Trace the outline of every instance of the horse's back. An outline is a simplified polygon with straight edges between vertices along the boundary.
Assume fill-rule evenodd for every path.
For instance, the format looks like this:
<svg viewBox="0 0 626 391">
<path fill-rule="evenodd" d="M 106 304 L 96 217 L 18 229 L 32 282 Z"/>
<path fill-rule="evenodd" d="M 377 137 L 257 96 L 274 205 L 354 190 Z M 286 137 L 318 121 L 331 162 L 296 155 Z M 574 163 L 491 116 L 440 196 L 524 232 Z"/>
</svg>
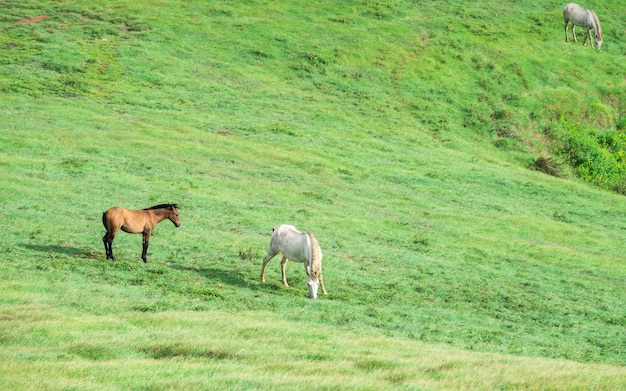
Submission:
<svg viewBox="0 0 626 391">
<path fill-rule="evenodd" d="M 270 246 L 281 252 L 284 256 L 293 261 L 300 262 L 309 261 L 311 257 L 310 254 L 310 245 L 308 235 L 297 230 L 295 226 L 291 225 L 283 224 L 273 228 L 272 239 L 271 237 Z"/>
<path fill-rule="evenodd" d="M 126 225 L 128 221 L 136 220 L 135 215 L 139 214 L 143 211 L 135 211 L 124 208 L 120 206 L 116 206 L 108 209 L 103 213 L 103 224 L 107 230 L 112 229 L 117 229 Z"/>
<path fill-rule="evenodd" d="M 125 214 L 128 209 L 119 206 L 115 206 L 106 210 L 103 214 L 104 215 L 110 220 L 115 218 L 116 216 L 120 216 Z"/>
<path fill-rule="evenodd" d="M 567 3 L 564 7 L 563 9 L 563 13 L 571 13 L 579 11 L 584 10 L 584 8 L 575 3 Z"/>
<path fill-rule="evenodd" d="M 108 221 L 110 222 L 116 216 L 120 214 L 120 210 L 125 208 L 123 208 L 119 206 L 115 206 L 108 209 L 104 212 L 103 213 L 103 222 L 106 227 L 107 223 L 104 221 Z"/>
<path fill-rule="evenodd" d="M 590 24 L 589 17 L 590 19 L 590 10 L 584 8 L 575 3 L 569 3 L 565 5 L 563 11 L 563 15 L 565 22 L 570 21 L 579 25 L 583 24 L 585 25 Z"/>
<path fill-rule="evenodd" d="M 296 227 L 292 225 L 283 224 L 273 228 L 272 237 L 275 241 L 286 242 L 293 241 L 293 238 L 299 237 L 303 235 Z"/>
<path fill-rule="evenodd" d="M 301 233 L 295 226 L 286 224 L 282 224 L 273 228 L 273 234 L 282 235 L 288 235 L 290 232 Z"/>
</svg>

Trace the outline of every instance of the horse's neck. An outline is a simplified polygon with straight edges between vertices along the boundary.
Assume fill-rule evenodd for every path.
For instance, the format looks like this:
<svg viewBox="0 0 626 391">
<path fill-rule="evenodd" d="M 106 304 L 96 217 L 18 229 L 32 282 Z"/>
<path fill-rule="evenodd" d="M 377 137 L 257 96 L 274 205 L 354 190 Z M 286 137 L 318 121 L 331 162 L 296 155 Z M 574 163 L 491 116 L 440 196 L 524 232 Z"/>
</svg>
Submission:
<svg viewBox="0 0 626 391">
<path fill-rule="evenodd" d="M 165 209 L 153 209 L 155 210 L 151 210 L 151 214 L 156 224 L 168 218 L 169 216 L 169 211 Z"/>
<path fill-rule="evenodd" d="M 594 16 L 594 12 L 590 9 L 588 9 L 586 10 L 587 14 L 587 23 L 594 31 L 595 33 L 596 29 L 596 25 Z"/>
<path fill-rule="evenodd" d="M 319 244 L 315 236 L 311 233 L 307 233 L 308 239 L 311 255 L 311 267 L 319 268 L 318 264 L 319 265 L 321 261 L 321 257 Z"/>
<path fill-rule="evenodd" d="M 599 20 L 597 16 L 593 10 L 589 10 L 590 15 L 591 17 L 592 27 L 594 31 L 596 37 L 600 38 L 601 40 L 602 36 L 602 33 L 600 24 Z"/>
</svg>

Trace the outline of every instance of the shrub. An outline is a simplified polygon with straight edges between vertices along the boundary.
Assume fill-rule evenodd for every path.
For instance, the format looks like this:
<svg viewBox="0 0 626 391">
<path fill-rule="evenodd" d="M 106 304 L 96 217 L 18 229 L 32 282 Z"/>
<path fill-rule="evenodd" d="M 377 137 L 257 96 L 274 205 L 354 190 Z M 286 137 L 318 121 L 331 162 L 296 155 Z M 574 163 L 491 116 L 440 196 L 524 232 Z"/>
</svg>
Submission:
<svg viewBox="0 0 626 391">
<path fill-rule="evenodd" d="M 553 130 L 552 136 L 554 140 L 553 147 L 554 153 L 561 158 L 570 166 L 578 177 L 587 182 L 600 187 L 625 194 L 626 184 L 626 131 L 620 130 L 602 132 L 590 127 L 577 123 L 562 121 L 559 128 Z"/>
</svg>

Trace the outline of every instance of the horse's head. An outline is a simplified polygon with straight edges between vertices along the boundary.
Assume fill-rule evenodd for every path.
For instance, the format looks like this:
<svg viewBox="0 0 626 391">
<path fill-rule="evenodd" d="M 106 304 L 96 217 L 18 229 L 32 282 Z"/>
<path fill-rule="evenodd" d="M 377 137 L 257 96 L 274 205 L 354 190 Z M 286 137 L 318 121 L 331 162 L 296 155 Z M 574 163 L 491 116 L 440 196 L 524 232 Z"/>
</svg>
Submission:
<svg viewBox="0 0 626 391">
<path fill-rule="evenodd" d="M 312 271 L 308 273 L 307 284 L 309 292 L 309 298 L 313 299 L 317 299 L 318 298 L 317 294 L 319 286 L 319 271 Z"/>
<path fill-rule="evenodd" d="M 171 204 L 169 205 L 170 213 L 169 218 L 176 227 L 180 227 L 181 224 L 178 209 L 177 204 Z"/>
<path fill-rule="evenodd" d="M 597 49 L 601 49 L 600 48 L 603 42 L 602 38 L 596 35 L 594 40 L 594 44 Z"/>
<path fill-rule="evenodd" d="M 594 37 L 594 44 L 597 49 L 601 49 L 600 48 L 603 42 L 602 30 L 600 22 L 596 14 L 593 10 L 589 10 L 589 14 L 590 13 L 593 20 Z"/>
</svg>

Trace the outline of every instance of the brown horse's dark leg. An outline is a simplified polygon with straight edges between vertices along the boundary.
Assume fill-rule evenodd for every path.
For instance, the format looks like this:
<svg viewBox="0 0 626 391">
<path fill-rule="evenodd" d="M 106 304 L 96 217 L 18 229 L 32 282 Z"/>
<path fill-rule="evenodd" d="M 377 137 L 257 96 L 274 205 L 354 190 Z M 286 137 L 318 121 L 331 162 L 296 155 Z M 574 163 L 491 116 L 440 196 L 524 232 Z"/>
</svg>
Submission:
<svg viewBox="0 0 626 391">
<path fill-rule="evenodd" d="M 103 243 L 105 248 L 106 258 L 108 260 L 110 258 L 108 242 L 108 231 L 102 238 Z"/>
<path fill-rule="evenodd" d="M 109 237 L 109 243 L 108 241 L 109 249 L 110 259 L 114 261 L 115 261 L 115 259 L 112 248 L 112 244 L 115 236 L 111 234 Z"/>
<path fill-rule="evenodd" d="M 144 263 L 147 263 L 147 252 L 149 245 L 149 240 L 151 232 L 152 231 L 147 231 L 143 233 L 143 242 L 142 259 Z"/>
<path fill-rule="evenodd" d="M 105 248 L 107 259 L 115 260 L 112 249 L 112 244 L 114 237 L 114 235 L 109 232 L 107 232 L 102 238 Z"/>
<path fill-rule="evenodd" d="M 108 217 L 108 211 L 103 213 L 102 218 L 102 222 L 107 232 L 105 234 L 102 239 L 104 244 L 106 253 L 107 259 L 115 260 L 113 255 L 112 248 L 112 243 L 116 234 L 116 230 L 112 230 L 110 227 L 110 221 Z"/>
<path fill-rule="evenodd" d="M 144 242 L 143 244 L 142 259 L 144 263 L 147 263 L 147 252 L 149 244 L 148 242 Z"/>
</svg>

